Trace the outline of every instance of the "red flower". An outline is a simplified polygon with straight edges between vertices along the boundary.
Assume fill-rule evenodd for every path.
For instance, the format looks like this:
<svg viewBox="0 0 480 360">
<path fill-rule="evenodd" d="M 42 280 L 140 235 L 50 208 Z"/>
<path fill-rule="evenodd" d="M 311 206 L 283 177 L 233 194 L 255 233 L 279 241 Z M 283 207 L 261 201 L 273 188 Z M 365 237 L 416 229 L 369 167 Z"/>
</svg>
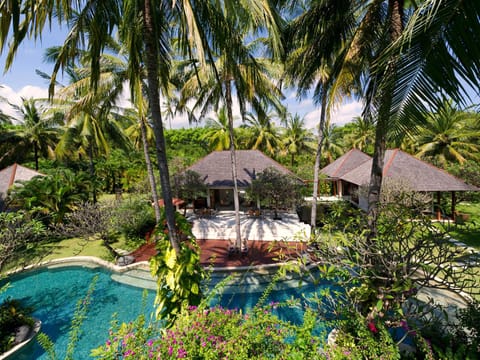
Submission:
<svg viewBox="0 0 480 360">
<path fill-rule="evenodd" d="M 367 326 L 368 326 L 368 329 L 373 333 L 378 333 L 378 330 L 375 325 L 373 321 L 370 321 Z"/>
</svg>

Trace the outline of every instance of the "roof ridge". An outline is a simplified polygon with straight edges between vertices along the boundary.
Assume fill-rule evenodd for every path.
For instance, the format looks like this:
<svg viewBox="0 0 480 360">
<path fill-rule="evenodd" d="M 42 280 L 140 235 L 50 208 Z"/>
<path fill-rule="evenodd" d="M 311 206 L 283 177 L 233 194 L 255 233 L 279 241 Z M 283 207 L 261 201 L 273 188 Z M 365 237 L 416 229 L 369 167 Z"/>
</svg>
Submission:
<svg viewBox="0 0 480 360">
<path fill-rule="evenodd" d="M 12 170 L 10 178 L 8 185 L 8 189 L 9 188 L 13 185 L 15 179 L 17 168 L 17 163 L 13 163 L 15 164 L 12 164 Z"/>
<path fill-rule="evenodd" d="M 390 158 L 387 164 L 384 165 L 383 174 L 383 176 L 387 176 L 386 175 L 392 164 L 399 150 L 398 148 L 390 150 L 394 153 L 390 156 Z M 388 149 L 387 149 L 384 156 L 385 156 Z"/>
<path fill-rule="evenodd" d="M 337 168 L 333 173 L 331 177 L 335 177 L 337 173 L 341 169 L 343 165 L 351 155 L 351 153 L 355 150 L 357 149 L 353 148 L 352 147 L 345 155 L 344 153 L 345 157 L 344 160 L 341 162 Z"/>
</svg>

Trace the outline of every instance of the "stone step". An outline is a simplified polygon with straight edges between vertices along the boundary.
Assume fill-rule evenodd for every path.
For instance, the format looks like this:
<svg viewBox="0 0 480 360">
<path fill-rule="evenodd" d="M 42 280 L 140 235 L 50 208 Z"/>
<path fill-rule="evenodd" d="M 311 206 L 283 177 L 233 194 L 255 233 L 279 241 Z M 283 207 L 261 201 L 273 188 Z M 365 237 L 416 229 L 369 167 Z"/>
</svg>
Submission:
<svg viewBox="0 0 480 360">
<path fill-rule="evenodd" d="M 141 277 L 134 274 L 132 277 L 129 273 L 113 274 L 111 276 L 112 280 L 127 285 L 140 288 L 145 288 L 151 290 L 156 290 L 157 286 L 156 281 L 150 277 L 150 278 Z"/>
</svg>

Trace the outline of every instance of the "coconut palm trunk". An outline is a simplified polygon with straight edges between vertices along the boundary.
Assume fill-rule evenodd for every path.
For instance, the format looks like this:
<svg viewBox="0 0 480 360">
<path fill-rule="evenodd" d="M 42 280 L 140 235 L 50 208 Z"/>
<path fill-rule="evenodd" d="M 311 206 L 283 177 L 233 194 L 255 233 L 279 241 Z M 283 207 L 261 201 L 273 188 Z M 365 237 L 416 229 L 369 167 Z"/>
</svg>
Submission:
<svg viewBox="0 0 480 360">
<path fill-rule="evenodd" d="M 156 153 L 164 202 L 166 219 L 170 242 L 177 255 L 180 250 L 180 246 L 176 232 L 175 221 L 175 211 L 172 201 L 172 195 L 169 177 L 168 165 L 166 153 L 166 148 L 160 107 L 158 71 L 158 53 L 155 38 L 155 34 L 153 22 L 151 4 L 149 0 L 144 0 L 144 22 L 145 50 L 149 100 L 153 124 L 153 129 L 155 137 L 156 149 Z"/>
<path fill-rule="evenodd" d="M 379 205 L 383 178 L 384 160 L 386 149 L 387 137 L 390 115 L 390 111 L 392 103 L 393 85 L 388 86 L 378 95 L 380 100 L 380 105 L 377 122 L 371 173 L 368 195 L 369 240 L 377 236 L 377 224 Z M 403 30 L 403 20 L 404 0 L 389 0 L 388 4 L 389 8 L 390 30 L 390 41 L 394 42 L 400 37 Z M 396 76 L 396 58 L 390 60 L 383 73 L 383 76 Z"/>
<path fill-rule="evenodd" d="M 159 224 L 161 216 L 158 196 L 156 184 L 156 180 L 154 174 L 153 167 L 151 159 L 149 152 L 149 147 L 147 138 L 145 120 L 142 118 L 140 118 L 139 122 L 142 141 L 143 145 L 143 149 L 144 153 L 148 176 L 151 189 L 154 210 L 155 212 L 156 224 Z"/>
<path fill-rule="evenodd" d="M 89 162 L 89 171 L 93 186 L 92 193 L 93 199 L 93 203 L 96 204 L 97 202 L 96 186 L 95 173 L 94 155 L 92 139 L 88 137 L 88 147 L 87 147 Z"/>
<path fill-rule="evenodd" d="M 317 201 L 318 194 L 318 190 L 319 176 L 321 157 L 324 134 L 325 123 L 326 115 L 327 93 L 325 89 L 325 85 L 324 83 L 321 101 L 321 109 L 319 125 L 318 130 L 318 134 L 316 154 L 315 159 L 313 192 L 312 197 L 311 223 L 312 232 L 314 235 L 316 228 Z"/>
<path fill-rule="evenodd" d="M 35 170 L 38 171 L 39 169 L 39 163 L 38 146 L 36 142 L 34 144 L 34 150 L 35 166 Z"/>
<path fill-rule="evenodd" d="M 242 245 L 240 226 L 240 209 L 238 191 L 236 161 L 236 157 L 234 139 L 233 112 L 232 114 L 232 100 L 231 85 L 228 79 L 225 84 L 225 100 L 226 104 L 228 121 L 230 141 L 230 147 L 232 175 L 233 183 L 234 187 L 233 196 L 234 200 L 235 220 L 235 227 L 236 237 L 235 246 L 240 249 Z"/>
</svg>

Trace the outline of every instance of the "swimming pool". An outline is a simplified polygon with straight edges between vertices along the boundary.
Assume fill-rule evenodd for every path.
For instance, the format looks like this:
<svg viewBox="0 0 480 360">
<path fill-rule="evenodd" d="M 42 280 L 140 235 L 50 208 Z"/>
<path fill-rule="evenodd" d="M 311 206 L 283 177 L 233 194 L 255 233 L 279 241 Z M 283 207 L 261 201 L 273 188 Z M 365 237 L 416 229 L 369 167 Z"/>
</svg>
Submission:
<svg viewBox="0 0 480 360">
<path fill-rule="evenodd" d="M 63 359 L 68 342 L 68 333 L 77 301 L 84 297 L 94 277 L 98 276 L 87 318 L 82 327 L 82 335 L 76 349 L 76 359 L 88 359 L 90 350 L 100 345 L 105 341 L 113 314 L 117 312 L 119 321 L 127 322 L 135 319 L 142 312 L 143 289 L 119 283 L 111 279 L 112 273 L 100 267 L 93 268 L 77 266 L 73 267 L 44 268 L 9 277 L 10 287 L 1 297 L 10 296 L 20 300 L 24 305 L 34 307 L 33 316 L 42 321 L 42 332 L 46 333 L 55 344 L 58 357 Z M 37 342 L 32 342 L 21 354 L 17 354 L 15 358 L 19 360 L 47 359 L 46 355 Z M 145 312 L 150 313 L 153 309 L 154 291 L 147 291 L 146 305 Z"/>
<path fill-rule="evenodd" d="M 94 277 L 98 276 L 87 318 L 83 324 L 81 338 L 77 345 L 75 359 L 89 359 L 90 350 L 103 344 L 108 335 L 108 331 L 114 312 L 120 322 L 128 322 L 135 319 L 142 311 L 149 316 L 153 311 L 154 291 L 124 284 L 133 281 L 138 285 L 153 288 L 153 283 L 111 272 L 101 267 L 63 266 L 51 268 L 43 268 L 15 275 L 8 279 L 11 285 L 1 298 L 8 296 L 19 299 L 24 305 L 34 307 L 33 315 L 42 321 L 42 331 L 48 335 L 55 344 L 58 357 L 63 359 L 68 342 L 68 333 L 77 301 L 84 297 Z M 259 277 L 250 274 L 240 281 L 225 288 L 220 298 L 214 301 L 226 307 L 244 309 L 254 307 L 263 292 L 266 283 L 257 282 Z M 291 284 L 287 286 L 283 285 L 272 292 L 267 301 L 281 302 L 293 297 L 299 298 L 304 294 L 310 294 L 319 290 L 318 286 L 307 284 L 300 288 Z M 35 341 L 14 358 L 19 360 L 48 359 L 43 350 Z M 281 318 L 295 322 L 301 321 L 303 311 L 299 308 L 280 308 L 276 310 Z M 145 308 L 143 306 L 144 292 L 146 293 Z"/>
</svg>

